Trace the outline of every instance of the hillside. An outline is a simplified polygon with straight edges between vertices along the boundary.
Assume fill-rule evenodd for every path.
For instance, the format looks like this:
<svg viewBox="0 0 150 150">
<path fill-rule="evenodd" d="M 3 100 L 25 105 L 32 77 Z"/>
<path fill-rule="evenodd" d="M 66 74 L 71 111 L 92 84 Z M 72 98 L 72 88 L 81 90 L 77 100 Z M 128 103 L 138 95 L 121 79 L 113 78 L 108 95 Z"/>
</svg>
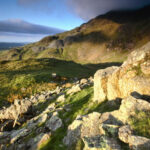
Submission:
<svg viewBox="0 0 150 150">
<path fill-rule="evenodd" d="M 150 42 L 138 49 L 137 49 L 131 53 L 126 61 L 119 67 L 114 66 L 98 70 L 94 76 L 94 77 L 78 79 L 73 79 L 71 86 L 64 86 L 66 81 L 59 85 L 55 88 L 49 89 L 25 98 L 17 99 L 9 106 L 3 107 L 0 111 L 0 150 L 70 150 L 150 150 L 150 72 Z M 76 73 L 74 69 L 76 65 L 72 63 L 72 67 L 67 66 L 69 71 L 72 68 Z M 81 76 L 85 67 L 77 66 L 81 69 L 79 72 Z M 57 65 L 65 64 L 65 62 L 61 63 L 59 61 Z M 59 69 L 61 73 L 62 66 Z M 37 68 L 35 64 L 35 71 Z"/>
<path fill-rule="evenodd" d="M 126 59 L 127 56 L 132 50 L 141 46 L 148 42 L 150 39 L 150 6 L 145 7 L 139 10 L 129 11 L 112 11 L 106 14 L 99 16 L 80 26 L 70 31 L 59 34 L 52 36 L 46 37 L 40 41 L 36 43 L 30 44 L 21 48 L 15 48 L 9 51 L 3 52 L 0 53 L 0 60 L 19 60 L 33 58 L 55 58 L 67 60 L 71 60 L 76 62 L 85 63 L 113 62 L 121 62 Z"/>
</svg>

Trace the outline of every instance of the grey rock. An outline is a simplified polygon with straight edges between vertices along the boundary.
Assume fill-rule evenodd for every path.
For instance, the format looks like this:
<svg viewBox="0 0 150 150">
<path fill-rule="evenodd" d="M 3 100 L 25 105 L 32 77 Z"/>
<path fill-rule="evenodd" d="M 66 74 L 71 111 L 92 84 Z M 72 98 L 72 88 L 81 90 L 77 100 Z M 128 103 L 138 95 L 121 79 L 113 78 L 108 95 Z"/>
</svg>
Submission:
<svg viewBox="0 0 150 150">
<path fill-rule="evenodd" d="M 51 131 L 55 131 L 59 128 L 62 127 L 63 124 L 62 121 L 58 116 L 55 115 L 51 117 L 46 123 L 46 127 L 50 129 Z"/>
<path fill-rule="evenodd" d="M 0 110 L 0 120 L 7 120 L 11 119 L 9 120 L 14 120 L 14 127 L 15 125 L 16 124 L 18 119 L 19 119 L 20 115 L 28 112 L 31 108 L 32 104 L 30 100 L 15 100 L 14 103 L 15 104 L 13 104 L 9 107 L 5 109 Z"/>
<path fill-rule="evenodd" d="M 63 143 L 68 146 L 72 146 L 74 144 L 78 141 L 79 138 L 80 140 L 81 131 L 82 121 L 80 120 L 74 120 L 72 124 L 70 125 L 69 125 L 67 133 L 67 135 L 65 138 L 64 136 Z"/>
<path fill-rule="evenodd" d="M 49 133 L 42 133 L 40 134 L 34 138 L 30 139 L 27 144 L 27 145 L 29 148 L 29 150 L 39 150 L 41 145 L 48 141 L 50 138 L 51 134 Z"/>
<path fill-rule="evenodd" d="M 11 144 L 18 140 L 18 139 L 23 137 L 29 134 L 30 130 L 29 132 L 29 129 L 23 128 L 22 129 L 14 131 L 13 130 L 10 136 L 10 142 Z"/>
</svg>

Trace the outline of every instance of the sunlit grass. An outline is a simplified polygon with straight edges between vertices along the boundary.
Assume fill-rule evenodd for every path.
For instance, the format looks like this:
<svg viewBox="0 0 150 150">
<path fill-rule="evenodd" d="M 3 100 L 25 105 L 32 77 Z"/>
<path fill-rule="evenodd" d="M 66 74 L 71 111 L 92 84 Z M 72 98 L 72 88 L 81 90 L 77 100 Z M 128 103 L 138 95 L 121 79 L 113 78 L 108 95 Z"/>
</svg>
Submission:
<svg viewBox="0 0 150 150">
<path fill-rule="evenodd" d="M 133 116 L 130 118 L 130 122 L 129 122 L 131 126 L 131 128 L 135 131 L 136 135 L 143 136 L 149 138 L 150 138 L 150 111 L 142 111 L 138 112 Z"/>
</svg>

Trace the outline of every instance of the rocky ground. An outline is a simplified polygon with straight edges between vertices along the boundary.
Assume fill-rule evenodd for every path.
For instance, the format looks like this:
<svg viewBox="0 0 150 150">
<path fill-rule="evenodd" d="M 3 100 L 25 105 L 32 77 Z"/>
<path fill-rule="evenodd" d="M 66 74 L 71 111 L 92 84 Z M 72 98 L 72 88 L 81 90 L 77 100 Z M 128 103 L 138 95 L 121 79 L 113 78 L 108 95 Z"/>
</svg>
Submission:
<svg viewBox="0 0 150 150">
<path fill-rule="evenodd" d="M 150 150 L 150 144 L 150 97 L 150 43 L 138 50 L 133 51 L 127 60 L 121 67 L 112 67 L 97 71 L 93 79 L 92 77 L 88 79 L 76 80 L 71 87 L 57 87 L 56 90 L 44 92 L 22 100 L 15 100 L 13 104 L 10 107 L 0 110 L 0 117 L 1 121 L 0 128 L 0 150 L 28 150 L 49 149 L 58 150 L 58 149 L 79 150 Z M 93 86 L 93 80 L 94 82 L 94 98 L 92 94 Z"/>
</svg>

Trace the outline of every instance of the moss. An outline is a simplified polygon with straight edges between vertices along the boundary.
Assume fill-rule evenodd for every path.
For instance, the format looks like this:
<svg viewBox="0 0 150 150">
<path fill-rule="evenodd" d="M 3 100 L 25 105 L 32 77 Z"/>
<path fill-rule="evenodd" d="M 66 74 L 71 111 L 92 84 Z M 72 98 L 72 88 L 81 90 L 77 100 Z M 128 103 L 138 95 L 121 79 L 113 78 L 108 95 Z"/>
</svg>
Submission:
<svg viewBox="0 0 150 150">
<path fill-rule="evenodd" d="M 149 138 L 150 138 L 150 111 L 137 111 L 135 115 L 131 116 L 130 119 L 129 124 L 130 124 L 132 129 L 134 130 L 136 135 L 143 136 Z"/>
</svg>

